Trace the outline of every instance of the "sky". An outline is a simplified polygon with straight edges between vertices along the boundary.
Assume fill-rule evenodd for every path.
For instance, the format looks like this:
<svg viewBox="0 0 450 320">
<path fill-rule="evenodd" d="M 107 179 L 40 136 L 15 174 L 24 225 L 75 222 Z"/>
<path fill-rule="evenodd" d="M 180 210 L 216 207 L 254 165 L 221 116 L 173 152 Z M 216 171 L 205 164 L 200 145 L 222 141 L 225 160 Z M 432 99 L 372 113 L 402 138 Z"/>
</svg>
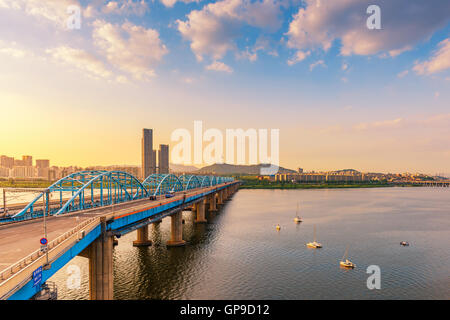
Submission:
<svg viewBox="0 0 450 320">
<path fill-rule="evenodd" d="M 316 171 L 352 168 L 364 171 L 399 172 L 450 173 L 450 2 L 446 0 L 332 0 L 221 0 L 217 1 L 165 0 L 78 1 L 74 0 L 0 0 L 0 153 L 19 158 L 24 154 L 51 160 L 52 165 L 92 165 L 139 164 L 142 128 L 154 128 L 154 144 L 168 144 L 173 148 L 177 142 L 171 140 L 171 134 L 181 127 L 193 132 L 194 121 L 202 121 L 205 129 L 280 129 L 280 166 Z M 380 29 L 369 29 L 366 21 L 373 18 L 374 11 L 366 11 L 371 4 L 380 8 Z M 80 9 L 80 26 L 76 25 L 76 8 Z"/>
</svg>

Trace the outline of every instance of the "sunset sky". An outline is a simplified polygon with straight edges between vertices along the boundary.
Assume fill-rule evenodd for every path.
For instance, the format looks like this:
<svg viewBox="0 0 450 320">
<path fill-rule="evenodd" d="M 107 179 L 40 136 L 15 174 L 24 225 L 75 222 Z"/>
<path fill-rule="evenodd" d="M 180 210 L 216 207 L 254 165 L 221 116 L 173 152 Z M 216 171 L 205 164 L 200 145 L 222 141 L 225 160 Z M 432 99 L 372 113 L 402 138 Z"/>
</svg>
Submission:
<svg viewBox="0 0 450 320">
<path fill-rule="evenodd" d="M 193 121 L 202 120 L 204 128 L 280 129 L 280 165 L 290 168 L 302 167 L 307 170 L 329 170 L 352 168 L 364 171 L 450 173 L 450 1 L 446 0 L 305 0 L 224 0 L 220 1 L 170 0 L 75 1 L 69 0 L 0 0 L 0 154 L 18 157 L 28 153 L 35 158 L 51 159 L 51 165 L 103 165 L 140 163 L 140 141 L 142 128 L 154 128 L 154 143 L 176 144 L 170 140 L 171 133 L 180 127 L 193 131 Z M 368 30 L 366 8 L 372 4 L 381 7 L 381 30 Z M 81 7 L 81 28 L 72 30 L 67 27 L 69 5 Z"/>
</svg>

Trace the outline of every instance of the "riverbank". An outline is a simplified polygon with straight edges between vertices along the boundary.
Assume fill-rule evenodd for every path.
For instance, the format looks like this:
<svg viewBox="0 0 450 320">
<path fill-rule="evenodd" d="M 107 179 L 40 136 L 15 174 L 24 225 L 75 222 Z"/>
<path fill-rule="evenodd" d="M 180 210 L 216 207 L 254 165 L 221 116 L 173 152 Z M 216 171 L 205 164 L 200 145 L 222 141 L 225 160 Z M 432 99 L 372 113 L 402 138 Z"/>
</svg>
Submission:
<svg viewBox="0 0 450 320">
<path fill-rule="evenodd" d="M 40 180 L 38 181 L 19 181 L 13 180 L 15 181 L 5 180 L 1 181 L 0 179 L 0 188 L 45 188 L 49 187 L 52 183 L 53 182 Z"/>
<path fill-rule="evenodd" d="M 241 179 L 244 183 L 239 187 L 242 189 L 332 189 L 355 188 L 371 188 L 394 187 L 414 187 L 419 185 L 404 184 L 404 185 L 393 184 L 385 182 L 359 183 L 301 183 L 281 182 L 277 182 L 261 181 L 250 179 L 252 180 Z"/>
</svg>

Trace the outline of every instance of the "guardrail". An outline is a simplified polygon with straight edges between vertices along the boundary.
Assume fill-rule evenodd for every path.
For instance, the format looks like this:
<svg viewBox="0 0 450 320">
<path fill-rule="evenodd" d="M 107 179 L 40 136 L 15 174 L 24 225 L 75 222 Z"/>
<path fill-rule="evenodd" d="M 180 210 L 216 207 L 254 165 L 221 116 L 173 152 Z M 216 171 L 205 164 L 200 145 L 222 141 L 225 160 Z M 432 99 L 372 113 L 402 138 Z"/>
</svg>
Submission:
<svg viewBox="0 0 450 320">
<path fill-rule="evenodd" d="M 5 280 L 22 270 L 39 258 L 45 254 L 45 251 L 38 249 L 19 261 L 3 270 L 0 273 L 0 280 Z M 86 220 L 82 222 L 72 229 L 63 234 L 52 241 L 47 245 L 47 250 L 49 251 L 55 248 L 65 240 L 74 234 L 87 226 L 96 220 L 100 221 L 100 217 L 93 217 L 93 218 Z"/>
</svg>

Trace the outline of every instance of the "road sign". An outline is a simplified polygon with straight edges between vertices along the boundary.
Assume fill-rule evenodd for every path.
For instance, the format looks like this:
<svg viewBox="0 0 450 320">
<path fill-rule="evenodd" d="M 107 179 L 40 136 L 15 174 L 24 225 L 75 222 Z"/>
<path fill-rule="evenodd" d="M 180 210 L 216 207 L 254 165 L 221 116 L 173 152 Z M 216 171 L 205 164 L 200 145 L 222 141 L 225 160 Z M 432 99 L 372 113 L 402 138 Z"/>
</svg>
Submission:
<svg viewBox="0 0 450 320">
<path fill-rule="evenodd" d="M 48 241 L 46 238 L 41 238 L 40 241 L 41 246 L 42 245 L 46 245 Z"/>
<path fill-rule="evenodd" d="M 41 284 L 42 280 L 42 266 L 39 267 L 39 268 L 34 271 L 33 272 L 33 287 L 34 287 Z"/>
</svg>

